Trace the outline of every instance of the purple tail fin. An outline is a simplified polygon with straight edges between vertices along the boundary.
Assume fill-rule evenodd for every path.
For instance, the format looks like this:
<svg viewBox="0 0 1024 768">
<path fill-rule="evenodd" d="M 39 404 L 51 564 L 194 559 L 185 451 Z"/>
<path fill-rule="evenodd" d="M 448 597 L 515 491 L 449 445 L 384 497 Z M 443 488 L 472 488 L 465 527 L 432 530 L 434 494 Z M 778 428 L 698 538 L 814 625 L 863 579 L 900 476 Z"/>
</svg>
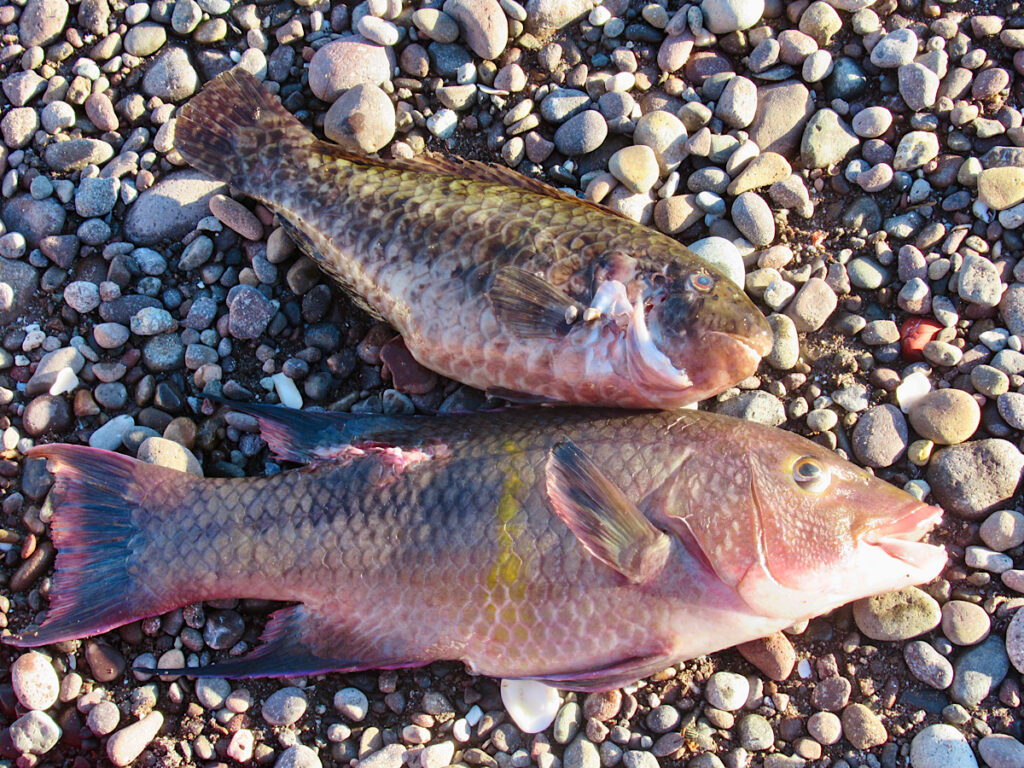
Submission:
<svg viewBox="0 0 1024 768">
<path fill-rule="evenodd" d="M 49 610 L 41 626 L 2 639 L 7 644 L 24 647 L 38 646 L 103 632 L 138 618 L 134 603 L 140 590 L 145 591 L 134 579 L 128 569 L 131 539 L 139 531 L 132 521 L 132 514 L 145 498 L 148 483 L 141 482 L 144 475 L 162 470 L 128 457 L 108 451 L 78 446 L 57 444 L 34 447 L 29 453 L 29 457 L 49 459 L 49 470 L 55 473 L 55 491 L 61 496 L 51 526 L 51 534 L 58 552 Z"/>
</svg>

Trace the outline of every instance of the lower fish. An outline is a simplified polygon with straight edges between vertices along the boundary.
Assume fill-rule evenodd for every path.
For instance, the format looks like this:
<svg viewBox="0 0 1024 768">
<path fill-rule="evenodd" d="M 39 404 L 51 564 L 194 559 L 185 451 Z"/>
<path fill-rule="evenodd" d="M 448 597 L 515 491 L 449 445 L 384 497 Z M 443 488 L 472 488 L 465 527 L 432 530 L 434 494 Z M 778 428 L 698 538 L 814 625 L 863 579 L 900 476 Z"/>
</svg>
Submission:
<svg viewBox="0 0 1024 768">
<path fill-rule="evenodd" d="M 236 68 L 219 76 L 182 108 L 175 122 L 175 147 L 189 164 L 268 206 L 300 247 L 348 290 L 360 306 L 397 329 L 412 356 L 427 368 L 462 382 L 510 399 L 640 408 L 673 409 L 712 396 L 752 374 L 774 343 L 768 322 L 739 286 L 673 238 L 505 168 L 440 156 L 388 160 L 359 156 L 317 139 L 248 73 Z"/>
<path fill-rule="evenodd" d="M 2 639 L 13 646 L 37 646 L 92 635 L 200 600 L 254 598 L 293 602 L 271 615 L 259 646 L 247 656 L 187 670 L 195 676 L 277 676 L 420 666 L 436 660 L 461 660 L 473 674 L 539 680 L 558 688 L 587 691 L 617 688 L 688 659 L 766 635 L 864 596 L 929 581 L 946 565 L 945 549 L 922 541 L 943 513 L 803 438 L 778 429 L 698 411 L 627 414 L 595 409 L 502 412 L 439 417 L 390 417 L 302 412 L 267 406 L 240 405 L 259 420 L 264 437 L 278 457 L 307 466 L 262 478 L 205 479 L 102 450 L 58 444 L 31 448 L 55 474 L 52 538 L 58 550 L 48 612 L 40 625 Z"/>
</svg>

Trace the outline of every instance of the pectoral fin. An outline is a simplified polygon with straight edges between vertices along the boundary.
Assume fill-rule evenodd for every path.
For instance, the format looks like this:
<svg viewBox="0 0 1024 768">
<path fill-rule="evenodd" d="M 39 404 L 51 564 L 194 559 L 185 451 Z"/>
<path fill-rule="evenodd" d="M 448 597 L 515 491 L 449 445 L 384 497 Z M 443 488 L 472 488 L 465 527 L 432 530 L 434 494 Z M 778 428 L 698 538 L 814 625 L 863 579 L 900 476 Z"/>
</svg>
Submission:
<svg viewBox="0 0 1024 768">
<path fill-rule="evenodd" d="M 584 307 L 547 281 L 517 267 L 503 267 L 496 272 L 487 294 L 499 322 L 515 335 L 521 338 L 542 337 L 561 337 L 568 333 L 574 321 L 583 315 Z"/>
<path fill-rule="evenodd" d="M 665 533 L 659 531 L 575 443 L 567 438 L 551 449 L 546 468 L 546 484 L 548 496 L 556 513 L 568 526 L 591 554 L 636 584 L 645 583 L 658 574 L 666 563 L 671 541 Z"/>
</svg>

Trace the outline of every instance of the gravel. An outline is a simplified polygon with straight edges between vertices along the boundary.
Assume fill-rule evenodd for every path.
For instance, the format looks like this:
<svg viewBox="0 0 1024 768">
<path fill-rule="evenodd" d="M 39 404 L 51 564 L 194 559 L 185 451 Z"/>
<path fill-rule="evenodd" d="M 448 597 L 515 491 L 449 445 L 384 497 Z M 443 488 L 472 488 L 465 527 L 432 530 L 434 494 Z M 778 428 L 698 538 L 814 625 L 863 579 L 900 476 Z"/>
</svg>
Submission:
<svg viewBox="0 0 1024 768">
<path fill-rule="evenodd" d="M 45 607 L 54 550 L 48 529 L 50 478 L 24 451 L 36 442 L 89 443 L 202 476 L 263 475 L 280 470 L 248 417 L 212 413 L 203 394 L 342 410 L 423 413 L 498 404 L 425 370 L 400 344 L 362 357 L 355 349 L 379 329 L 389 338 L 301 253 L 262 204 L 187 168 L 173 146 L 177 110 L 204 82 L 236 63 L 253 73 L 314 131 L 357 152 L 407 160 L 426 150 L 506 165 L 651 225 L 688 245 L 746 289 L 769 318 L 776 342 L 757 374 L 701 406 L 802 433 L 947 509 L 934 540 L 946 544 L 950 565 L 936 583 L 859 603 L 846 611 L 744 645 L 736 654 L 717 654 L 656 676 L 639 689 L 565 698 L 551 730 L 529 738 L 506 720 L 491 680 L 463 675 L 460 665 L 289 681 L 234 689 L 226 680 L 148 681 L 127 666 L 149 656 L 189 666 L 247 652 L 261 633 L 266 606 L 246 600 L 191 606 L 48 656 L 7 649 L 9 707 L 0 707 L 0 735 L 19 764 L 81 762 L 82 740 L 118 765 L 182 754 L 197 762 L 440 768 L 452 762 L 504 768 L 688 763 L 693 768 L 738 768 L 751 760 L 775 768 L 811 763 L 883 765 L 1016 767 L 1022 748 L 1013 721 L 1024 664 L 1024 577 L 1017 563 L 1024 538 L 1019 489 L 1024 433 L 1024 166 L 1017 87 L 1024 64 L 1019 14 L 999 6 L 835 0 L 797 4 L 707 0 L 693 5 L 579 0 L 450 0 L 404 11 L 394 0 L 350 4 L 253 6 L 214 0 L 118 5 L 98 0 L 29 0 L 0 7 L 5 37 L 0 156 L 0 477 L 3 501 L 0 632 L 30 623 Z"/>
</svg>

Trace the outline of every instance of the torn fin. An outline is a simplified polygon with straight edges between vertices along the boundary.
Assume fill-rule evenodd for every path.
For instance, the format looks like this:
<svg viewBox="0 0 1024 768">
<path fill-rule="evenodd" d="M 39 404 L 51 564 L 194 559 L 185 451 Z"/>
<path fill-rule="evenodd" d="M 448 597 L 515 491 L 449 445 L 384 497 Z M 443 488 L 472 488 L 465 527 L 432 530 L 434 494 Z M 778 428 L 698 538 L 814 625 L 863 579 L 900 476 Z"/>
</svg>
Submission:
<svg viewBox="0 0 1024 768">
<path fill-rule="evenodd" d="M 584 307 L 547 281 L 527 271 L 514 267 L 502 267 L 495 274 L 487 294 L 498 321 L 519 338 L 544 337 L 563 337 L 571 330 L 573 322 L 583 314 Z"/>
<path fill-rule="evenodd" d="M 145 587 L 137 582 L 128 569 L 133 536 L 139 531 L 132 521 L 132 512 L 144 499 L 148 490 L 147 475 L 174 471 L 148 465 L 117 453 L 81 446 L 54 444 L 34 447 L 28 453 L 29 458 L 47 458 L 49 468 L 55 475 L 54 489 L 61 497 L 51 524 L 51 534 L 58 552 L 49 608 L 42 625 L 2 639 L 5 643 L 21 647 L 33 647 L 101 633 L 147 615 L 160 612 L 160 606 L 147 603 L 143 613 L 133 604 L 137 596 L 151 597 Z"/>
<path fill-rule="evenodd" d="M 281 460 L 304 463 L 331 459 L 333 453 L 344 447 L 369 443 L 385 446 L 392 445 L 402 447 L 417 445 L 422 441 L 418 436 L 419 424 L 415 416 L 402 417 L 331 412 L 302 411 L 275 405 L 242 402 L 206 395 L 208 399 L 228 406 L 234 410 L 251 415 L 257 419 L 262 437 L 268 444 L 273 454 Z"/>
<path fill-rule="evenodd" d="M 605 691 L 623 687 L 661 671 L 672 665 L 672 658 L 665 652 L 647 655 L 639 655 L 602 668 L 541 678 L 532 678 L 558 689 L 585 692 Z"/>
<path fill-rule="evenodd" d="M 197 96 L 181 107 L 175 125 L 175 147 L 186 161 L 195 168 L 248 193 L 254 185 L 263 186 L 266 181 L 265 174 L 255 172 L 263 150 L 268 147 L 283 149 L 313 145 L 316 137 L 285 109 L 278 98 L 268 93 L 250 73 L 236 67 L 211 80 Z"/>
<path fill-rule="evenodd" d="M 546 468 L 546 484 L 548 496 L 555 511 L 590 553 L 634 583 L 645 583 L 658 574 L 665 564 L 671 543 L 670 538 L 651 523 L 643 514 L 573 441 L 566 439 L 551 449 Z"/>
</svg>

